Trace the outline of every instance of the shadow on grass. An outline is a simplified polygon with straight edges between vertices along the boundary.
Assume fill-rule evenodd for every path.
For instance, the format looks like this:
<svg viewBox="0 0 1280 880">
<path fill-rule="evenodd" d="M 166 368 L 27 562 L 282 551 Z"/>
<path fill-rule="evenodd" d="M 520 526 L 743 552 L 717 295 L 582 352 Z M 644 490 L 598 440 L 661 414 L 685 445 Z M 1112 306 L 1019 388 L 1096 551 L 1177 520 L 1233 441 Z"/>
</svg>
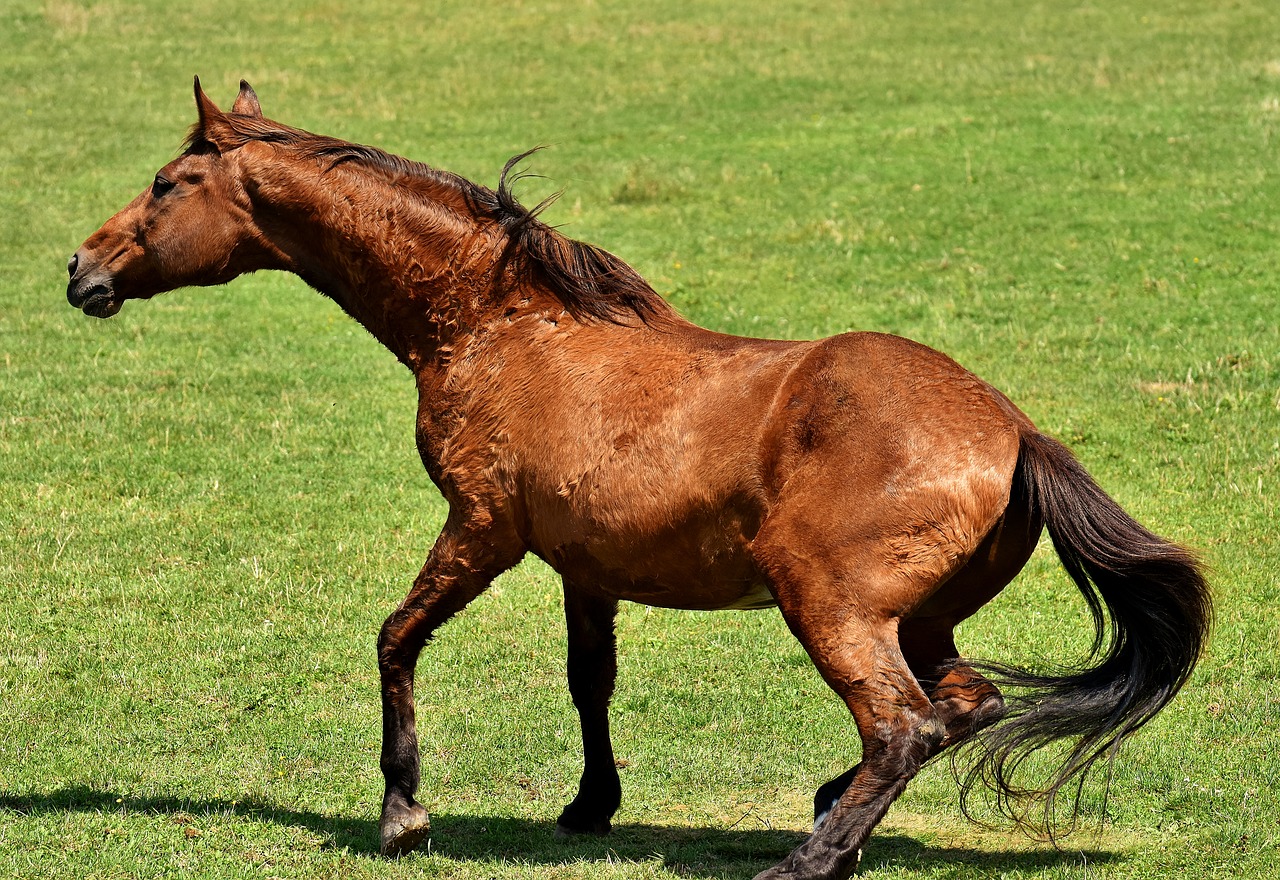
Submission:
<svg viewBox="0 0 1280 880">
<path fill-rule="evenodd" d="M 437 813 L 432 816 L 431 854 L 456 861 L 557 865 L 602 861 L 647 863 L 661 860 L 665 868 L 682 876 L 746 880 L 783 857 L 807 838 L 805 833 L 767 828 L 694 828 L 630 823 L 618 825 L 608 838 L 555 839 L 553 822 L 506 817 Z M 325 839 L 327 848 L 345 850 L 360 858 L 379 858 L 376 822 L 293 810 L 262 801 L 123 796 L 82 786 L 74 786 L 47 793 L 0 795 L 0 814 L 35 815 L 69 813 L 102 813 L 205 816 L 215 814 L 242 817 L 251 821 L 305 828 Z M 1010 848 L 1002 849 L 932 846 L 903 835 L 873 835 L 862 861 L 861 872 L 894 866 L 927 871 L 934 877 L 994 876 L 1059 866 L 1106 863 L 1117 860 L 1117 854 L 1099 851 Z"/>
</svg>

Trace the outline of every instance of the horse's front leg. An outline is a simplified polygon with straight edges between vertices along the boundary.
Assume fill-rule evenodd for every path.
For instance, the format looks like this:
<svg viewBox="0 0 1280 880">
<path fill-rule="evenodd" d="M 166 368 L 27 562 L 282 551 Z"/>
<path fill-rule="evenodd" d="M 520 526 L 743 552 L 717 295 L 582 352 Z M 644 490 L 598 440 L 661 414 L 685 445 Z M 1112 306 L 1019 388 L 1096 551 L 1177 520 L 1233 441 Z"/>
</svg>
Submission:
<svg viewBox="0 0 1280 880">
<path fill-rule="evenodd" d="M 395 857 L 415 849 L 429 833 L 428 812 L 414 799 L 420 780 L 420 758 L 415 722 L 414 673 L 420 650 L 436 629 L 486 589 L 495 577 L 516 563 L 524 553 L 516 536 L 494 529 L 492 519 L 484 518 L 487 528 L 478 529 L 452 514 L 407 597 L 383 624 L 377 641 L 381 681 L 383 724 L 381 768 L 386 784 L 380 823 L 381 854 Z"/>
<path fill-rule="evenodd" d="M 557 835 L 585 833 L 603 835 L 610 831 L 610 819 L 620 804 L 621 790 L 609 733 L 608 707 L 616 679 L 616 647 L 614 625 L 617 609 L 617 601 L 589 595 L 566 579 L 564 584 L 568 645 L 568 682 L 571 695 L 580 718 L 583 742 L 584 768 L 577 797 L 564 810 L 557 822 Z"/>
</svg>

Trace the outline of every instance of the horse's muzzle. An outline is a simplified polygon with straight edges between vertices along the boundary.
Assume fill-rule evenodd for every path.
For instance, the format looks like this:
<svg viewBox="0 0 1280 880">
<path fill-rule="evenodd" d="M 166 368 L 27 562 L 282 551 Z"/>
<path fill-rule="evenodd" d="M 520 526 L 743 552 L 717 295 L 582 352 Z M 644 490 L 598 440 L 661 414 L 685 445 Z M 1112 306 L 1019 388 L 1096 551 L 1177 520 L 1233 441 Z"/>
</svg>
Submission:
<svg viewBox="0 0 1280 880">
<path fill-rule="evenodd" d="M 109 278 L 103 277 L 101 272 L 82 271 L 82 262 L 79 252 L 71 258 L 68 264 L 69 281 L 67 291 L 68 302 L 88 315 L 100 318 L 108 318 L 119 312 L 123 304 L 123 300 L 117 297 Z"/>
</svg>

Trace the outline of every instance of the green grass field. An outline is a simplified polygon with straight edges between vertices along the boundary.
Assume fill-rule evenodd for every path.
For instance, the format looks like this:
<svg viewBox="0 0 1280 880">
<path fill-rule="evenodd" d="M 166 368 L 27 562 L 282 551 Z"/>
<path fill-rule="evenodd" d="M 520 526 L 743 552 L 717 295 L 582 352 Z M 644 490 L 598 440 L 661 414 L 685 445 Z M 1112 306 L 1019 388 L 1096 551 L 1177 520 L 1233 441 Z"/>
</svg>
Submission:
<svg viewBox="0 0 1280 880">
<path fill-rule="evenodd" d="M 861 328 L 901 333 L 942 349 L 1007 392 L 1046 431 L 1068 442 L 1105 488 L 1153 529 L 1200 549 L 1213 574 L 1219 619 L 1208 654 L 1182 695 L 1086 789 L 1081 828 L 1057 848 L 963 820 L 947 762 L 925 769 L 867 847 L 865 877 L 1272 877 L 1280 854 L 1280 300 L 1280 18 L 1270 2 L 718 2 L 441 2 L 300 0 L 206 4 L 16 0 L 0 9 L 0 796 L 0 875 L 20 877 L 749 878 L 804 838 L 814 788 L 857 760 L 857 734 L 775 612 L 694 614 L 626 606 L 620 618 L 620 679 L 613 714 L 625 799 L 609 840 L 554 841 L 553 822 L 578 782 L 580 742 L 565 683 L 559 583 L 529 560 L 442 631 L 419 665 L 419 720 L 432 848 L 393 863 L 376 857 L 380 721 L 374 635 L 421 565 L 445 513 L 414 452 L 411 377 L 361 329 L 295 279 L 261 274 L 220 289 L 176 292 L 99 323 L 66 306 L 64 264 L 74 249 L 174 155 L 193 116 L 191 75 L 224 105 L 247 77 L 274 119 L 404 154 L 493 185 L 506 157 L 540 143 L 525 201 L 565 189 L 549 220 L 628 259 L 691 320 L 734 333 L 803 338 Z M 968 654 L 1034 665 L 1077 657 L 1091 633 L 1083 604 L 1046 545 L 1014 584 L 960 633 Z"/>
</svg>

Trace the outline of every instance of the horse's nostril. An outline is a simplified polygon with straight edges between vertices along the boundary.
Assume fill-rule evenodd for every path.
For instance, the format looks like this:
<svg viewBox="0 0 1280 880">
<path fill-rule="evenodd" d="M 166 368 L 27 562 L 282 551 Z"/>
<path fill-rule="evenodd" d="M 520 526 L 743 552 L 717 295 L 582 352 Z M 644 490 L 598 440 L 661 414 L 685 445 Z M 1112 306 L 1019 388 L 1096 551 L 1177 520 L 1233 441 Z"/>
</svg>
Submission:
<svg viewBox="0 0 1280 880">
<path fill-rule="evenodd" d="M 73 254 L 68 263 L 67 267 L 68 273 L 71 278 L 74 278 L 78 267 L 78 254 Z"/>
</svg>

